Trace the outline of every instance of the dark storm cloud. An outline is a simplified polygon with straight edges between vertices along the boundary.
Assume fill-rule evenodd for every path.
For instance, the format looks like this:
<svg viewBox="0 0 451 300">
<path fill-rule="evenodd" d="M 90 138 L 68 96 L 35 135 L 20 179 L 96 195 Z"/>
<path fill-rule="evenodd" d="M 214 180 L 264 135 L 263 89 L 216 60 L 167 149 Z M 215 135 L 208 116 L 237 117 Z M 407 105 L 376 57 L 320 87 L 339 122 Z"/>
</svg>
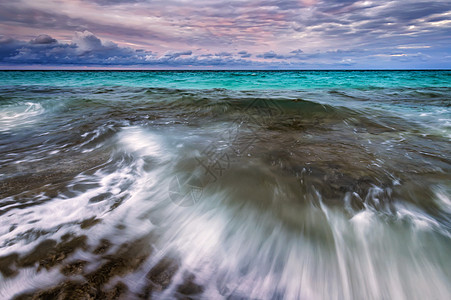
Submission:
<svg viewBox="0 0 451 300">
<path fill-rule="evenodd" d="M 244 51 L 240 51 L 236 54 L 240 55 L 241 58 L 248 58 L 252 56 L 252 54 L 248 52 L 243 50 Z"/>
<path fill-rule="evenodd" d="M 269 51 L 262 54 L 257 55 L 258 58 L 271 59 L 285 59 L 288 58 L 284 55 L 281 55 L 276 53 L 273 51 Z"/>
<path fill-rule="evenodd" d="M 53 38 L 48 35 L 44 34 L 40 35 L 30 41 L 31 44 L 52 44 L 57 42 L 57 40 Z"/>
<path fill-rule="evenodd" d="M 120 47 L 116 44 L 112 42 L 104 42 L 90 32 L 87 31 L 83 32 L 76 32 L 71 43 L 59 43 L 48 35 L 43 34 L 28 42 L 21 41 L 5 37 L 0 37 L 0 63 L 11 65 L 37 64 L 42 65 L 120 65 L 124 66 L 131 65 L 156 66 L 180 66 L 191 65 L 200 66 L 251 65 L 253 62 L 233 58 L 231 53 L 223 53 L 203 55 L 193 55 L 192 50 L 178 51 L 169 51 L 160 56 L 150 51 L 136 50 L 129 48 Z"/>
<path fill-rule="evenodd" d="M 1 62 L 3 58 L 10 57 L 16 54 L 18 50 L 22 47 L 28 43 L 25 42 L 16 40 L 9 37 L 1 36 L 0 37 L 0 60 Z"/>
<path fill-rule="evenodd" d="M 177 58 L 181 56 L 192 55 L 192 51 L 188 50 L 189 51 L 170 51 L 165 53 L 163 57 L 169 59 L 173 59 Z"/>
<path fill-rule="evenodd" d="M 102 43 L 96 36 L 89 32 L 77 32 L 71 44 L 59 43 L 51 37 L 47 35 L 40 35 L 28 43 L 26 42 L 3 38 L 0 42 L 0 62 L 11 64 L 47 64 L 51 65 L 66 64 L 105 64 L 109 65 L 114 64 L 126 64 L 144 60 L 150 52 L 145 52 L 138 55 L 139 52 L 129 48 L 122 48 L 111 42 Z"/>
<path fill-rule="evenodd" d="M 285 54 L 277 54 L 277 53 L 273 51 L 269 51 L 262 54 L 257 55 L 258 58 L 271 59 L 280 59 L 278 60 L 287 59 L 306 59 L 304 58 L 308 56 L 304 56 L 303 51 L 300 49 L 299 49 L 291 51 L 289 54 L 283 55 Z"/>
</svg>

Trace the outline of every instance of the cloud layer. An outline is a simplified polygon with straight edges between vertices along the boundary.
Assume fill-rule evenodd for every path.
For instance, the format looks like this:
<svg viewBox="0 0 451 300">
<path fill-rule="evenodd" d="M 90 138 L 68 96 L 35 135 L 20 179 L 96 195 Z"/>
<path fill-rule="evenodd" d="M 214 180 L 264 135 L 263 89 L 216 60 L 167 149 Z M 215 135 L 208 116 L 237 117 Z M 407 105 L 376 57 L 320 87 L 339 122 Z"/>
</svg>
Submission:
<svg viewBox="0 0 451 300">
<path fill-rule="evenodd" d="M 180 0 L 155 0 L 149 1 L 127 0 L 80 0 L 64 1 L 50 0 L 32 1 L 21 0 L 0 3 L 0 66 L 38 65 L 134 66 L 176 67 L 273 68 L 451 68 L 451 2 L 434 0 L 427 2 L 412 0 L 382 1 L 330 0 L 232 0 L 227 1 L 205 0 L 194 1 Z"/>
</svg>

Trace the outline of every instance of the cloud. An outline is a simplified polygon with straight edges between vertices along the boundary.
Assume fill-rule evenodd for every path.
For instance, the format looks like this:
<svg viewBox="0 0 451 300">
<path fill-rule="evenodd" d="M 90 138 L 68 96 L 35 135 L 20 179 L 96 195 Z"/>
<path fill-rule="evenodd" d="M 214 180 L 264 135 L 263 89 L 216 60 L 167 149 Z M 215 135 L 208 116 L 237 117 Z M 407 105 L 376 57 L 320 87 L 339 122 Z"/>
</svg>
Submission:
<svg viewBox="0 0 451 300">
<path fill-rule="evenodd" d="M 105 8 L 100 12 L 96 10 L 92 11 L 86 10 L 85 4 L 74 1 L 68 3 L 77 3 L 77 5 L 71 9 L 81 13 L 66 12 L 67 9 L 58 9 L 58 3 L 52 3 L 46 8 L 38 6 L 40 5 L 33 6 L 20 2 L 20 5 L 15 6 L 15 4 L 5 5 L 0 1 L 0 33 L 15 34 L 2 27 L 8 26 L 25 28 L 29 31 L 27 35 L 35 35 L 38 28 L 40 32 L 45 31 L 50 33 L 56 31 L 60 32 L 63 31 L 67 37 L 71 36 L 75 30 L 77 32 L 82 32 L 86 30 L 102 34 L 113 35 L 117 37 L 122 37 L 127 40 L 138 41 L 144 45 L 149 44 L 149 40 L 172 42 L 177 41 L 177 38 L 162 33 L 158 30 L 153 30 L 148 26 L 143 26 L 139 24 L 132 24 L 125 22 L 118 22 L 112 21 L 118 16 L 108 14 L 108 8 Z M 124 19 L 131 20 L 136 16 L 124 14 Z M 46 3 L 45 0 L 41 3 Z"/>
<path fill-rule="evenodd" d="M 232 53 L 223 51 L 223 52 L 216 53 L 215 56 L 224 56 L 222 57 L 226 56 L 228 57 L 232 56 Z"/>
<path fill-rule="evenodd" d="M 17 54 L 18 49 L 19 49 L 28 43 L 25 42 L 16 40 L 9 37 L 1 36 L 0 37 L 0 61 L 1 61 L 5 58 L 10 57 L 16 54 Z"/>
<path fill-rule="evenodd" d="M 246 49 L 246 54 L 238 54 L 238 58 L 246 59 L 257 53 L 264 59 L 270 60 L 299 59 L 306 57 L 305 53 L 324 52 L 329 50 L 351 48 L 374 49 L 384 47 L 423 43 L 431 44 L 434 49 L 441 48 L 443 58 L 449 48 L 449 14 L 451 7 L 450 1 L 432 0 L 427 2 L 420 0 L 399 1 L 394 0 L 380 1 L 348 0 L 235 0 L 225 1 L 207 0 L 197 1 L 175 0 L 92 0 L 70 1 L 39 0 L 41 1 L 12 1 L 0 3 L 0 33 L 7 33 L 24 41 L 41 32 L 45 32 L 60 39 L 69 39 L 74 31 L 82 32 L 86 30 L 111 39 L 122 46 L 126 45 L 136 48 L 150 49 L 163 53 L 169 50 L 180 51 L 187 49 L 210 49 L 212 54 L 224 52 L 236 54 L 235 49 Z M 105 50 L 106 44 L 82 39 L 78 44 L 78 51 L 94 52 Z M 288 51 L 301 47 L 304 53 L 290 58 L 286 57 L 295 54 Z"/>
<path fill-rule="evenodd" d="M 214 66 L 239 65 L 244 66 L 253 64 L 252 62 L 234 58 L 231 53 L 224 52 L 215 54 L 199 55 L 193 55 L 192 50 L 186 50 L 180 51 L 174 50 L 166 52 L 160 56 L 151 51 L 146 51 L 141 49 L 137 50 L 126 47 L 120 47 L 115 43 L 108 41 L 103 41 L 92 33 L 88 31 L 74 33 L 71 43 L 62 43 L 57 41 L 50 36 L 44 34 L 40 35 L 28 42 L 21 41 L 2 36 L 0 38 L 0 63 L 8 65 L 21 65 L 34 64 L 54 66 L 62 65 L 85 66 L 95 65 L 102 66 L 129 66 L 133 65 L 142 66 L 162 66 L 166 67 L 177 66 L 186 66 L 190 65 L 199 66 Z"/>
<path fill-rule="evenodd" d="M 293 56 L 299 56 L 303 54 L 304 52 L 300 49 L 296 49 L 298 50 L 294 50 L 289 53 L 293 54 Z"/>
<path fill-rule="evenodd" d="M 139 0 L 83 0 L 89 3 L 92 2 L 104 6 L 110 6 L 124 4 L 137 3 L 141 1 Z"/>
<path fill-rule="evenodd" d="M 83 31 L 85 32 L 76 32 L 75 35 L 72 40 L 75 45 L 76 43 L 78 51 L 82 54 L 87 52 L 103 50 L 104 46 L 102 44 L 101 40 L 95 36 L 95 35 L 88 31 Z"/>
<path fill-rule="evenodd" d="M 188 50 L 189 51 L 168 51 L 161 57 L 159 58 L 162 60 L 173 60 L 181 56 L 187 56 L 192 55 L 192 51 Z"/>
<path fill-rule="evenodd" d="M 53 38 L 46 34 L 41 34 L 43 35 L 40 35 L 30 41 L 31 44 L 49 44 L 56 43 L 57 41 L 57 40 Z"/>
<path fill-rule="evenodd" d="M 105 64 L 109 65 L 114 64 L 123 64 L 136 63 L 145 58 L 143 57 L 151 52 L 139 52 L 130 48 L 122 48 L 111 42 L 103 42 L 89 31 L 76 32 L 70 44 L 66 43 L 58 43 L 55 39 L 48 35 L 40 35 L 28 42 L 29 43 L 4 37 L 0 39 L 0 62 L 11 64 L 44 64 L 53 65 L 76 64 L 86 65 L 95 64 Z"/>
<path fill-rule="evenodd" d="M 236 54 L 240 55 L 241 58 L 249 58 L 253 55 L 252 54 L 247 52 L 248 51 L 241 50 L 243 51 L 240 51 Z"/>
<path fill-rule="evenodd" d="M 71 42 L 60 42 L 47 34 L 40 34 L 27 42 L 0 35 L 0 68 L 35 65 L 44 66 L 71 66 L 75 67 L 86 66 L 143 67 L 162 68 L 204 68 L 253 69 L 294 69 L 307 68 L 311 69 L 358 68 L 396 68 L 429 67 L 444 68 L 443 60 L 451 65 L 451 59 L 445 57 L 430 46 L 404 44 L 400 46 L 396 45 L 374 49 L 362 49 L 356 48 L 321 51 L 306 51 L 298 49 L 281 53 L 271 50 L 256 55 L 245 49 L 234 53 L 225 51 L 209 53 L 201 49 L 196 49 L 202 53 L 196 53 L 189 49 L 164 51 L 163 54 L 147 50 L 120 46 L 116 43 L 102 39 L 88 31 L 74 32 Z"/>
<path fill-rule="evenodd" d="M 409 3 L 404 5 L 401 3 L 394 3 L 393 6 L 386 11 L 386 14 L 398 20 L 398 21 L 409 22 L 419 19 L 428 17 L 432 15 L 437 14 L 443 13 L 451 9 L 451 3 L 449 2 L 430 1 L 430 2 L 421 1 L 416 3 Z"/>
<path fill-rule="evenodd" d="M 257 55 L 258 58 L 271 59 L 284 59 L 287 57 L 283 55 L 280 55 L 271 50 L 271 51 L 266 52 L 262 54 Z"/>
<path fill-rule="evenodd" d="M 300 49 L 299 49 L 291 51 L 289 54 L 277 54 L 277 53 L 273 51 L 269 51 L 262 54 L 257 55 L 258 58 L 271 59 L 287 60 L 288 59 L 303 59 L 304 57 L 304 52 Z"/>
</svg>

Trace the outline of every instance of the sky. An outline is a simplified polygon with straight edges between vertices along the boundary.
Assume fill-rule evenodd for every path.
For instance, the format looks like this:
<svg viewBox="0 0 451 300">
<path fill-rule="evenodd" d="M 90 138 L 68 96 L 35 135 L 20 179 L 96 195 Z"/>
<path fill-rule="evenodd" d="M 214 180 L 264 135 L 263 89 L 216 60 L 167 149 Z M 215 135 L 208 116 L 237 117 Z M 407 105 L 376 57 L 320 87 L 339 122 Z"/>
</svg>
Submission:
<svg viewBox="0 0 451 300">
<path fill-rule="evenodd" d="M 0 69 L 283 69 L 451 69 L 451 1 L 425 1 L 407 0 L 385 1 L 326 0 L 147 0 L 0 0 Z"/>
</svg>

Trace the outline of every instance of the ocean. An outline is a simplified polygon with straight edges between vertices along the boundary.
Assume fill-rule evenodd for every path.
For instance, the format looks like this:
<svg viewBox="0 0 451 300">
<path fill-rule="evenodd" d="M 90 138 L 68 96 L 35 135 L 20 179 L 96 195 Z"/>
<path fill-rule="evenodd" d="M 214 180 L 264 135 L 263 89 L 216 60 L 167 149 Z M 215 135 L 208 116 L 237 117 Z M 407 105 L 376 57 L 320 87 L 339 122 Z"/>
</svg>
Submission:
<svg viewBox="0 0 451 300">
<path fill-rule="evenodd" d="M 12 71 L 2 71 L 0 75 L 0 299 L 302 299 L 451 299 L 451 71 Z"/>
</svg>

